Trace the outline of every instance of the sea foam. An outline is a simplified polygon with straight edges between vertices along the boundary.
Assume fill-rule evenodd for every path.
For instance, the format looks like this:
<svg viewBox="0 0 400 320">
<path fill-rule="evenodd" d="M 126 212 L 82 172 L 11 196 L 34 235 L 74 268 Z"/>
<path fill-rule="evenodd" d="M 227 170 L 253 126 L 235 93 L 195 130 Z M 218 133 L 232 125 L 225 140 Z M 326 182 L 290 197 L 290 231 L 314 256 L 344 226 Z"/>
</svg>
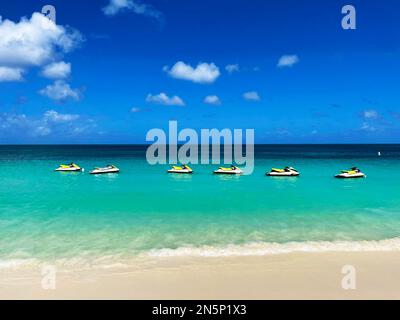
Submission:
<svg viewBox="0 0 400 320">
<path fill-rule="evenodd" d="M 149 250 L 146 254 L 152 257 L 177 257 L 181 256 L 204 257 L 250 256 L 258 256 L 302 252 L 316 253 L 331 252 L 353 252 L 400 251 L 400 237 L 374 241 L 314 241 L 299 242 L 277 243 L 271 243 L 263 242 L 251 243 L 240 245 L 214 246 L 190 247 L 181 247 L 174 249 L 167 248 L 154 250 Z"/>
<path fill-rule="evenodd" d="M 36 261 L 35 259 L 12 259 L 8 260 L 0 260 L 0 270 L 5 269 L 9 269 L 27 266 L 33 265 L 37 262 Z"/>
</svg>

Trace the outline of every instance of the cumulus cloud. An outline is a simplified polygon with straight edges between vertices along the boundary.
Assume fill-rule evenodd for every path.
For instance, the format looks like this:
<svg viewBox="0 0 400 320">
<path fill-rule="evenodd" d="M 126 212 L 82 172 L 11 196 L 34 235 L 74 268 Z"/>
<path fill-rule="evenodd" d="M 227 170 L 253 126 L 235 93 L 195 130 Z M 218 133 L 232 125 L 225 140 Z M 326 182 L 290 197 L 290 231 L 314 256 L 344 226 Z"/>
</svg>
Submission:
<svg viewBox="0 0 400 320">
<path fill-rule="evenodd" d="M 146 98 L 146 102 L 164 105 L 168 105 L 183 106 L 185 105 L 184 101 L 178 96 L 174 96 L 170 97 L 166 94 L 162 92 L 159 94 L 155 95 L 149 94 Z"/>
<path fill-rule="evenodd" d="M 59 62 L 55 62 L 45 66 L 42 71 L 42 75 L 47 78 L 54 79 L 61 79 L 65 78 L 69 76 L 71 72 L 71 65 L 72 64 L 61 61 Z"/>
<path fill-rule="evenodd" d="M 92 119 L 89 119 L 82 123 L 76 124 L 74 126 L 70 127 L 70 134 L 71 136 L 85 134 L 83 133 L 93 132 L 97 127 L 97 126 L 96 122 Z M 102 134 L 105 132 L 97 132 L 97 134 Z"/>
<path fill-rule="evenodd" d="M 256 91 L 249 91 L 251 92 L 246 92 L 243 94 L 243 98 L 246 100 L 253 101 L 260 101 L 261 99 L 259 95 Z"/>
<path fill-rule="evenodd" d="M 225 70 L 230 74 L 234 73 L 235 72 L 239 72 L 240 69 L 238 64 L 229 64 L 225 66 Z"/>
<path fill-rule="evenodd" d="M 15 81 L 19 81 L 23 80 L 23 76 L 22 75 L 23 71 L 21 68 L 1 67 L 0 65 L 0 82 Z"/>
<path fill-rule="evenodd" d="M 162 69 L 172 77 L 177 79 L 188 80 L 197 83 L 212 83 L 220 76 L 220 72 L 218 67 L 213 63 L 199 63 L 195 68 L 190 65 L 185 63 L 179 60 L 171 69 L 167 66 Z"/>
<path fill-rule="evenodd" d="M 109 3 L 102 9 L 104 14 L 108 16 L 113 16 L 123 11 L 131 11 L 137 14 L 154 18 L 160 21 L 163 20 L 163 13 L 159 11 L 149 4 L 145 4 L 135 0 L 109 0 Z"/>
<path fill-rule="evenodd" d="M 49 127 L 45 126 L 39 126 L 33 129 L 35 130 L 33 132 L 35 137 L 36 136 L 46 136 L 50 135 L 52 131 L 51 130 Z"/>
<path fill-rule="evenodd" d="M 30 18 L 22 17 L 18 23 L 7 19 L 3 20 L 0 15 L 0 81 L 19 81 L 23 80 L 23 73 L 32 67 L 41 67 L 50 63 L 50 65 L 44 68 L 43 74 L 51 78 L 61 78 L 66 76 L 70 71 L 70 65 L 63 62 L 57 63 L 53 63 L 64 54 L 71 51 L 75 48 L 83 41 L 83 37 L 77 30 L 56 24 L 51 20 L 40 13 L 34 12 Z"/>
<path fill-rule="evenodd" d="M 361 130 L 372 132 L 376 131 L 376 128 L 370 124 L 366 122 L 364 122 L 363 124 L 362 122 Z"/>
<path fill-rule="evenodd" d="M 27 122 L 27 118 L 25 114 L 1 113 L 0 116 L 0 129 L 7 130 L 13 127 L 18 127 L 22 126 Z"/>
<path fill-rule="evenodd" d="M 52 85 L 48 85 L 43 89 L 39 91 L 40 94 L 54 100 L 58 101 L 63 102 L 69 99 L 75 100 L 79 100 L 81 97 L 81 93 L 79 89 L 72 89 L 69 84 L 62 80 L 56 80 Z"/>
<path fill-rule="evenodd" d="M 54 58 L 57 53 L 63 53 L 68 52 L 75 48 L 83 39 L 82 35 L 78 31 L 70 29 L 68 30 L 64 27 L 60 25 L 56 25 L 53 21 L 38 12 L 32 14 L 30 19 L 23 17 L 18 23 L 8 20 L 3 20 L 0 16 L 0 66 L 7 66 L 21 67 L 26 66 L 40 66 Z"/>
<path fill-rule="evenodd" d="M 375 110 L 365 110 L 362 112 L 362 116 L 367 119 L 375 119 L 379 117 L 379 115 L 377 111 Z"/>
<path fill-rule="evenodd" d="M 49 110 L 44 113 L 43 118 L 48 121 L 57 122 L 68 122 L 72 121 L 77 120 L 80 116 L 76 114 L 61 114 L 54 110 Z"/>
<path fill-rule="evenodd" d="M 209 95 L 204 98 L 204 103 L 214 105 L 220 105 L 221 103 L 221 102 L 218 96 L 214 95 Z"/>
<path fill-rule="evenodd" d="M 382 123 L 383 119 L 379 115 L 378 111 L 372 109 L 368 109 L 361 112 L 361 115 L 360 115 L 363 120 L 362 124 L 360 128 L 361 130 L 369 132 L 374 132 L 382 129 Z"/>
<path fill-rule="evenodd" d="M 121 11 L 128 9 L 132 6 L 132 1 L 126 0 L 110 0 L 108 4 L 102 9 L 105 15 L 115 15 Z"/>
<path fill-rule="evenodd" d="M 281 56 L 277 64 L 278 67 L 291 67 L 300 61 L 297 55 L 284 55 L 282 56 Z"/>
<path fill-rule="evenodd" d="M 2 137 L 11 136 L 15 135 L 19 137 L 25 135 L 28 137 L 44 137 L 52 134 L 56 135 L 61 133 L 72 136 L 79 132 L 90 131 L 97 127 L 93 120 L 89 119 L 81 119 L 81 116 L 76 114 L 66 114 L 60 113 L 54 110 L 48 110 L 41 115 L 34 117 L 30 117 L 24 114 L 12 113 L 0 113 L 0 131 Z"/>
</svg>

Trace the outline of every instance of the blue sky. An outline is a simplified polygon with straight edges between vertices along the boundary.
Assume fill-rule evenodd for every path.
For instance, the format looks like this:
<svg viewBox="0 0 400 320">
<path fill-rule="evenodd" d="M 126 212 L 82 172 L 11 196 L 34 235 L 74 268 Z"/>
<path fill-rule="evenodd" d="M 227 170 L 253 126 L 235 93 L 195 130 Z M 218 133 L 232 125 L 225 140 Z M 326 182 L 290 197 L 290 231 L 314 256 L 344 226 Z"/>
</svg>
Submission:
<svg viewBox="0 0 400 320">
<path fill-rule="evenodd" d="M 2 2 L 0 28 L 0 143 L 144 143 L 147 130 L 154 128 L 168 128 L 168 120 L 177 120 L 179 128 L 254 128 L 256 143 L 398 143 L 400 136 L 400 33 L 400 4 L 396 1 L 352 1 L 282 0 L 278 1 L 210 0 L 132 0 L 64 1 L 41 1 L 15 0 Z M 356 8 L 356 30 L 343 30 L 341 8 L 350 3 Z M 56 25 L 38 13 L 46 3 L 56 7 Z"/>
</svg>

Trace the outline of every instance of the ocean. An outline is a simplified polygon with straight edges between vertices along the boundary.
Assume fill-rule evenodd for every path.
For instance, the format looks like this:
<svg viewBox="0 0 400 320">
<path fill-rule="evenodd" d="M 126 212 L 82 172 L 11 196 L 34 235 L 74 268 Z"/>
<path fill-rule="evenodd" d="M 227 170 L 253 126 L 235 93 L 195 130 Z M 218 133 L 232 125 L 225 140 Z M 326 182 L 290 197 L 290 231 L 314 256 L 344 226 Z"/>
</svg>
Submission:
<svg viewBox="0 0 400 320">
<path fill-rule="evenodd" d="M 69 269 L 89 266 L 126 265 L 141 257 L 260 255 L 297 252 L 400 250 L 400 145 L 257 145 L 255 149 L 255 170 L 251 176 L 218 176 L 211 173 L 218 165 L 193 165 L 194 175 L 177 175 L 167 174 L 168 165 L 149 165 L 145 159 L 146 146 L 130 145 L 45 145 L 41 146 L 0 146 L 0 269 L 29 264 L 55 263 Z M 296 178 L 265 177 L 265 173 L 272 167 L 294 166 L 302 175 Z M 367 179 L 333 179 L 335 173 L 356 165 L 367 174 Z M 122 170 L 119 174 L 92 176 L 89 169 L 113 163 Z M 60 164 L 74 162 L 87 170 L 80 173 L 53 172 Z"/>
</svg>

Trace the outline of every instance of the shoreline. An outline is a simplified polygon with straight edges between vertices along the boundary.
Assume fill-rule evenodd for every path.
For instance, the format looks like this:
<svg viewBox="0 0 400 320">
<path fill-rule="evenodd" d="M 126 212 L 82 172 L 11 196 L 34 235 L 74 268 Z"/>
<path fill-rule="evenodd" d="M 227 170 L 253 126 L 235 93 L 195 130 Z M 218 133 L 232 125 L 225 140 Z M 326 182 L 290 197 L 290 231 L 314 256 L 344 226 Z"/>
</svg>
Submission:
<svg viewBox="0 0 400 320">
<path fill-rule="evenodd" d="M 335 299 L 400 299 L 400 252 L 326 252 L 324 253 L 291 253 L 275 255 L 228 257 L 151 257 L 133 267 L 125 268 L 111 267 L 103 270 L 97 269 L 74 272 L 61 271 L 57 273 L 55 290 L 44 290 L 41 285 L 42 279 L 41 270 L 13 268 L 1 271 L 0 299 L 162 299 Z M 341 286 L 344 275 L 342 268 L 347 265 L 354 266 L 356 290 L 344 290 Z"/>
</svg>

